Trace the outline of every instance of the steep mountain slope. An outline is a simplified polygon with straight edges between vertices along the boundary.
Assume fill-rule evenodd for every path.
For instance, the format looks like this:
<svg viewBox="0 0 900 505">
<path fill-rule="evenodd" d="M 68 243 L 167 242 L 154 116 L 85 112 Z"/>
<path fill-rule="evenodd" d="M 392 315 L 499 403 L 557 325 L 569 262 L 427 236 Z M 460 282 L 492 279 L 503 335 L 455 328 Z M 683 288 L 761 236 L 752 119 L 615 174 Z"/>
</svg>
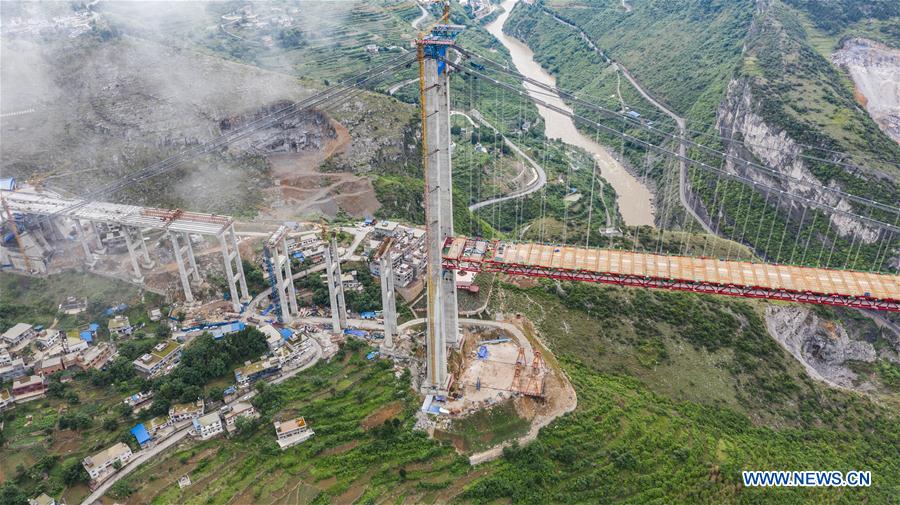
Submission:
<svg viewBox="0 0 900 505">
<path fill-rule="evenodd" d="M 790 191 L 826 207 L 861 213 L 891 224 L 896 217 L 892 213 L 873 210 L 821 188 L 826 186 L 891 205 L 900 199 L 897 182 L 900 147 L 884 133 L 855 99 L 852 82 L 829 59 L 841 36 L 863 33 L 890 43 L 893 37 L 888 20 L 897 13 L 892 3 L 846 15 L 846 21 L 827 25 L 838 33 L 830 34 L 810 21 L 818 14 L 777 1 L 637 2 L 629 11 L 613 0 L 578 2 L 558 0 L 518 6 L 505 29 L 532 45 L 541 64 L 558 75 L 559 83 L 602 103 L 618 75 L 601 65 L 575 63 L 596 61 L 598 51 L 630 72 L 647 92 L 685 118 L 688 138 L 726 153 L 720 158 L 692 148 L 687 155 L 766 185 L 772 190 L 748 190 L 741 184 L 722 180 L 709 172 L 691 168 L 686 191 L 697 214 L 722 235 L 744 242 L 769 261 L 818 264 L 855 268 L 897 268 L 891 254 L 884 253 L 883 241 L 891 237 L 867 224 L 838 213 L 826 213 L 780 197 L 776 191 Z M 685 217 L 681 203 L 671 201 L 675 163 L 666 159 L 647 167 L 648 152 L 639 146 L 625 144 L 623 156 L 639 171 L 648 173 L 658 181 L 659 224 L 697 230 L 697 224 Z M 669 118 L 639 99 L 629 105 L 664 126 Z M 771 222 L 769 233 L 747 232 L 746 223 Z M 576 37 L 579 32 L 597 47 L 596 51 Z M 778 176 L 748 165 L 748 161 L 775 171 Z M 896 236 L 887 249 L 900 250 Z M 785 176 L 802 179 L 806 183 L 786 182 Z M 675 145 L 660 136 L 650 140 Z M 785 247 L 783 237 L 796 238 Z M 607 136 L 612 146 L 621 142 Z"/>
</svg>

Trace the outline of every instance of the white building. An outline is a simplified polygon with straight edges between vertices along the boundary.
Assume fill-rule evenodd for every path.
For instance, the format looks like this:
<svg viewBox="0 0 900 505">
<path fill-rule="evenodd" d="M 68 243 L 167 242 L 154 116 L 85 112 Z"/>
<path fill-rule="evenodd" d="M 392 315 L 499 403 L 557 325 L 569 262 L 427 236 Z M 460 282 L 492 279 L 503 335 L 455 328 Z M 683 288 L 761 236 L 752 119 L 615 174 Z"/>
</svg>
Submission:
<svg viewBox="0 0 900 505">
<path fill-rule="evenodd" d="M 9 352 L 6 348 L 0 348 L 0 366 L 4 366 L 12 364 L 12 358 Z"/>
<path fill-rule="evenodd" d="M 32 325 L 25 323 L 18 323 L 6 331 L 2 335 L 2 339 L 9 345 L 14 346 L 27 339 L 35 335 L 35 331 Z"/>
<path fill-rule="evenodd" d="M 238 418 L 257 419 L 260 415 L 249 402 L 237 402 L 230 411 L 224 414 L 225 428 L 230 434 L 237 429 L 236 423 Z"/>
<path fill-rule="evenodd" d="M 5 365 L 0 365 L 0 382 L 6 382 L 26 375 L 27 371 L 30 366 L 25 366 L 24 359 L 20 357 L 11 360 L 9 364 Z"/>
<path fill-rule="evenodd" d="M 108 321 L 108 330 L 111 335 L 121 337 L 132 335 L 133 328 L 127 316 L 118 315 Z"/>
<path fill-rule="evenodd" d="M 274 421 L 274 427 L 276 432 L 278 445 L 283 450 L 298 444 L 312 437 L 315 433 L 308 426 L 303 417 L 299 417 L 284 422 Z"/>
<path fill-rule="evenodd" d="M 113 467 L 117 461 L 124 466 L 132 456 L 132 450 L 125 444 L 120 442 L 92 456 L 84 458 L 83 465 L 93 481 L 98 481 L 103 480 L 115 471 Z"/>
<path fill-rule="evenodd" d="M 0 412 L 5 410 L 14 404 L 14 398 L 11 394 L 8 389 L 0 389 Z"/>
<path fill-rule="evenodd" d="M 79 331 L 69 331 L 65 334 L 65 338 L 62 340 L 64 352 L 67 354 L 80 352 L 86 350 L 89 346 L 88 342 L 80 337 Z"/>
<path fill-rule="evenodd" d="M 176 404 L 171 406 L 169 410 L 169 416 L 172 423 L 176 423 L 189 420 L 197 419 L 204 414 L 204 404 L 203 400 L 199 400 L 194 403 Z"/>
<path fill-rule="evenodd" d="M 56 500 L 52 497 L 44 493 L 43 493 L 36 497 L 37 498 L 32 498 L 28 500 L 29 505 L 55 505 L 57 504 Z"/>
<path fill-rule="evenodd" d="M 219 434 L 223 433 L 223 425 L 218 413 L 216 412 L 212 412 L 201 417 L 194 419 L 193 422 L 194 429 L 197 435 L 203 440 L 211 438 Z"/>
<path fill-rule="evenodd" d="M 279 348 L 284 345 L 285 341 L 280 332 L 270 324 L 267 324 L 259 327 L 259 331 L 263 333 L 266 337 L 267 344 L 271 353 Z"/>
<path fill-rule="evenodd" d="M 61 332 L 57 330 L 53 329 L 48 329 L 40 333 L 37 338 L 36 341 L 42 349 L 46 349 L 54 345 L 60 338 Z"/>
<path fill-rule="evenodd" d="M 150 353 L 144 355 L 133 361 L 133 365 L 138 372 L 148 376 L 155 375 L 163 371 L 168 365 L 177 363 L 180 358 L 183 346 L 174 340 L 167 340 L 156 345 Z"/>
</svg>

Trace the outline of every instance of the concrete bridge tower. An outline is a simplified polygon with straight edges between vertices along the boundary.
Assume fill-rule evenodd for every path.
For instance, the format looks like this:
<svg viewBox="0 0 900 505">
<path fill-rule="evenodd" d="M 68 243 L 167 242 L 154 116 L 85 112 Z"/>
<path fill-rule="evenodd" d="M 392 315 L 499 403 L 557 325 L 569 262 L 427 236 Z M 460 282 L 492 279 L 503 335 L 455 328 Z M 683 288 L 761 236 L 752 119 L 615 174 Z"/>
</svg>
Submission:
<svg viewBox="0 0 900 505">
<path fill-rule="evenodd" d="M 427 314 L 426 319 L 426 379 L 422 387 L 424 392 L 445 392 L 449 387 L 451 379 L 447 369 L 447 345 L 458 345 L 458 316 L 455 271 L 442 269 L 441 256 L 443 245 L 453 234 L 452 177 L 450 148 L 451 144 L 448 67 L 445 61 L 447 50 L 463 27 L 458 25 L 438 24 L 416 42 L 419 61 L 420 102 L 422 137 L 423 165 L 425 181 L 426 255 Z M 444 22 L 450 14 L 445 10 Z"/>
</svg>

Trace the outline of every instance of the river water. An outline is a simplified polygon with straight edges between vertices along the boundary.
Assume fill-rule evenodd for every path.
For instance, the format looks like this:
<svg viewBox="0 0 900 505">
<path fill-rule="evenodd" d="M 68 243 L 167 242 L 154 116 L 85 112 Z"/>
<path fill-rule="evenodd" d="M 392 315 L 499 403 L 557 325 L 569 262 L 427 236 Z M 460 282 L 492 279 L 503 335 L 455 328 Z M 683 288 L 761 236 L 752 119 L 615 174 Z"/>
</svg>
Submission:
<svg viewBox="0 0 900 505">
<path fill-rule="evenodd" d="M 537 105 L 538 111 L 546 123 L 545 131 L 548 138 L 559 139 L 568 144 L 584 149 L 593 154 L 602 175 L 614 189 L 617 195 L 617 205 L 626 225 L 653 225 L 653 210 L 651 193 L 647 186 L 630 173 L 610 155 L 606 149 L 578 131 L 572 119 L 562 113 Z M 545 85 L 555 86 L 555 78 L 543 69 L 534 59 L 534 55 L 528 46 L 516 39 L 503 33 L 502 28 L 517 0 L 505 0 L 501 6 L 506 10 L 485 28 L 506 47 L 518 72 Z M 545 91 L 526 83 L 525 88 L 532 97 L 564 110 L 571 112 L 571 108 L 566 105 L 558 95 L 551 96 Z"/>
</svg>

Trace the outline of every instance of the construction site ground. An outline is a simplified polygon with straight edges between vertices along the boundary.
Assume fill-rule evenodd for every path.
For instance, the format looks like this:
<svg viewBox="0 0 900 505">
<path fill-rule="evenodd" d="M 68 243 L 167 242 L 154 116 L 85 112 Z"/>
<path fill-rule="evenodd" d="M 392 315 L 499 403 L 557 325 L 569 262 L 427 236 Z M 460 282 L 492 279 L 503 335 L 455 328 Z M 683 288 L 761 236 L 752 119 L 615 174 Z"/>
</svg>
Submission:
<svg viewBox="0 0 900 505">
<path fill-rule="evenodd" d="M 438 419 L 434 431 L 435 438 L 451 440 L 458 452 L 470 455 L 470 461 L 475 464 L 499 457 L 504 447 L 516 440 L 525 443 L 535 438 L 539 430 L 561 415 L 575 409 L 577 401 L 573 387 L 553 356 L 536 338 L 533 325 L 519 314 L 490 323 L 492 327 L 477 327 L 473 324 L 463 323 L 465 341 L 457 359 L 452 361 L 457 364 L 457 386 L 462 394 L 461 398 L 449 401 L 443 406 L 452 413 L 445 421 Z M 543 384 L 543 397 L 528 396 L 511 391 L 520 347 L 524 350 L 525 364 L 522 368 L 522 382 L 528 380 L 535 350 L 540 350 L 545 365 L 539 379 Z M 478 359 L 479 341 L 509 337 L 510 342 L 487 344 L 488 354 L 487 359 Z M 485 448 L 485 441 L 496 442 L 493 447 Z M 480 377 L 481 389 L 475 386 Z M 479 425 L 473 430 L 467 425 Z M 518 424 L 515 417 L 525 422 Z"/>
</svg>

